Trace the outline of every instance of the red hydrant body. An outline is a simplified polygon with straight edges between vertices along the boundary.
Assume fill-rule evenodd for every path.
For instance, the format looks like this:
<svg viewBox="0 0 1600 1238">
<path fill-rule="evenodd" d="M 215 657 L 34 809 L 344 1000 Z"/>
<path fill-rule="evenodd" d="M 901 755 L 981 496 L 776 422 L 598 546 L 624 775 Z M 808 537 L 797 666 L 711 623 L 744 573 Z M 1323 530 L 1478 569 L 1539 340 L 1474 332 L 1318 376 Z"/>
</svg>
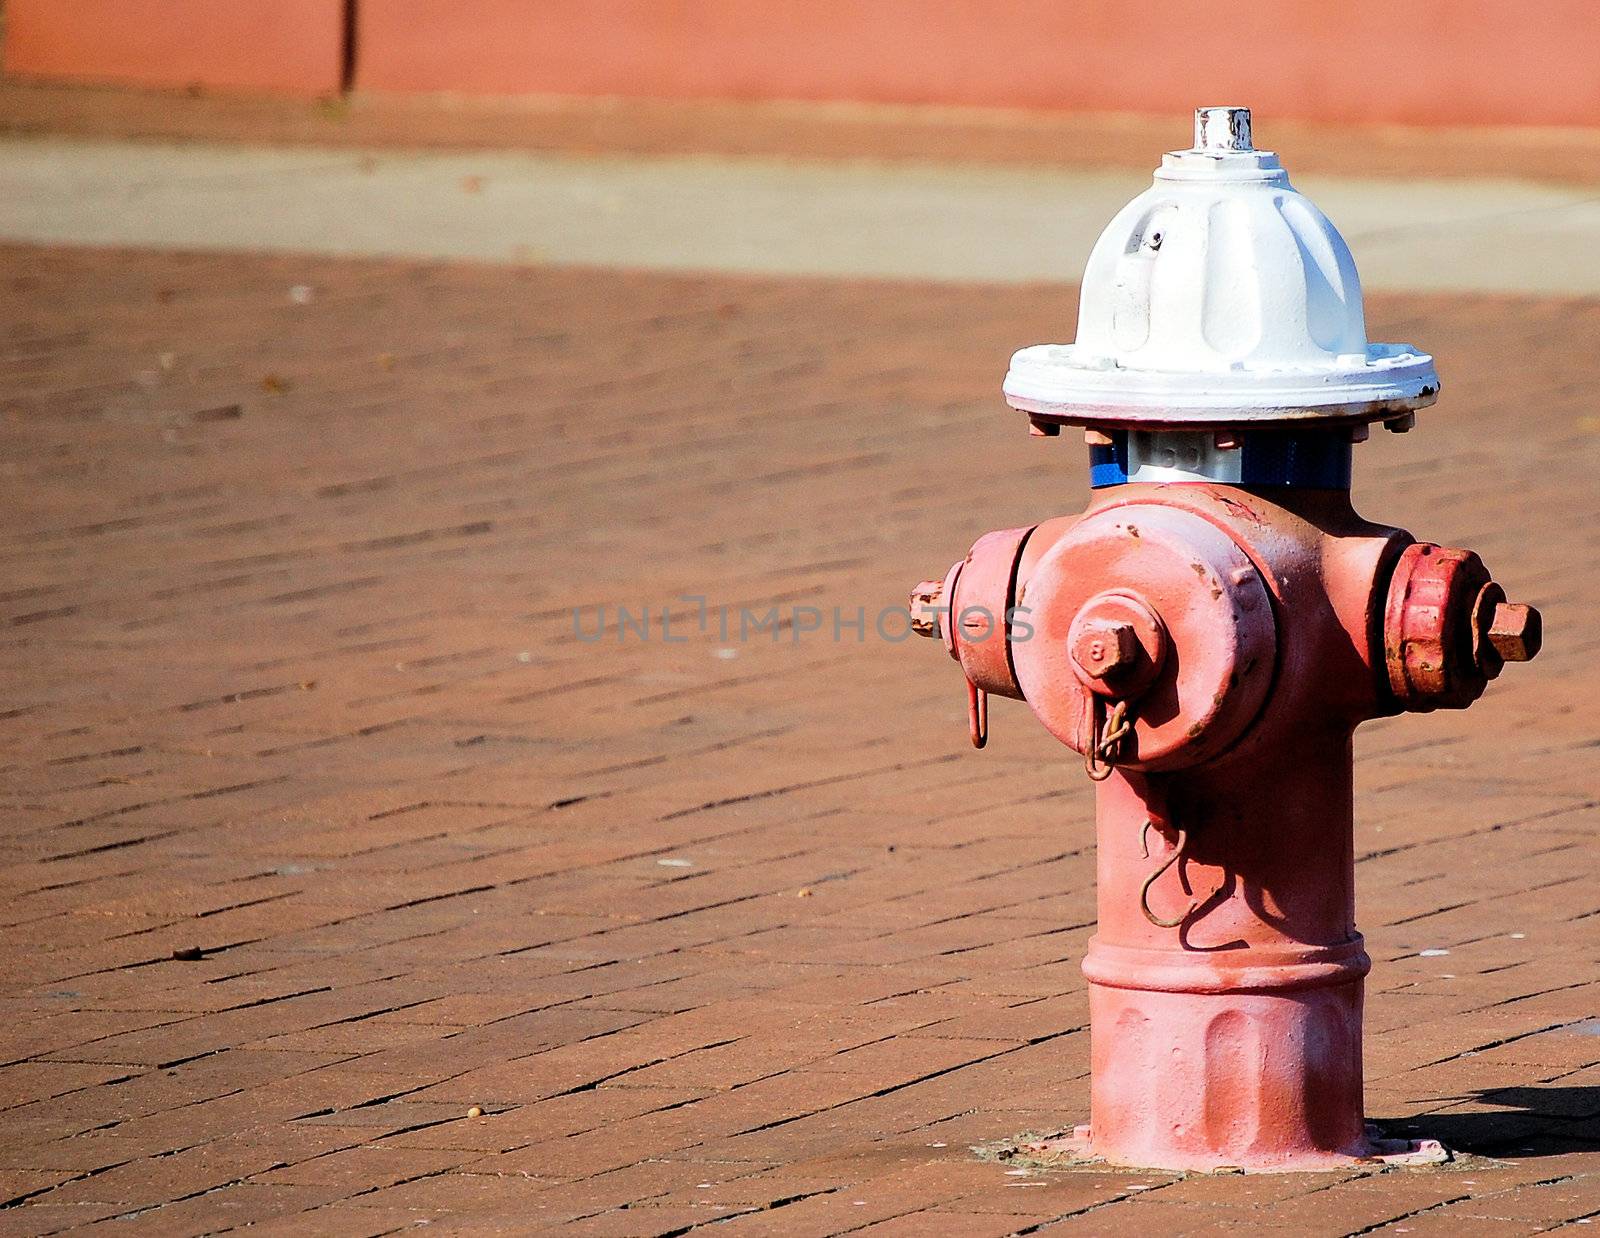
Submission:
<svg viewBox="0 0 1600 1238">
<path fill-rule="evenodd" d="M 1362 980 L 1370 965 L 1355 927 L 1351 737 L 1356 724 L 1381 712 L 1368 633 L 1383 594 L 1381 575 L 1408 537 L 1359 520 L 1340 491 L 1286 491 L 1275 500 L 1231 488 L 1199 485 L 1118 487 L 1089 509 L 1098 518 L 1137 528 L 1148 510 L 1190 512 L 1232 540 L 1248 563 L 1248 603 L 1259 583 L 1268 600 L 1257 604 L 1274 636 L 1253 667 L 1230 663 L 1225 674 L 1259 711 L 1230 750 L 1164 775 L 1115 767 L 1097 794 L 1099 928 L 1084 962 L 1093 1022 L 1092 1147 L 1097 1154 L 1128 1164 L 1200 1169 L 1224 1164 L 1295 1167 L 1366 1154 L 1361 1075 Z M 1205 604 L 1215 590 L 1245 592 L 1204 565 L 1187 584 Z M 1146 890 L 1140 888 L 1179 842 L 1184 855 Z M 1181 707 L 1173 720 L 1192 729 Z"/>
<path fill-rule="evenodd" d="M 1183 409 L 1117 407 L 1112 396 L 1051 400 L 1010 381 L 1007 395 L 1047 435 L 1065 424 L 1088 424 L 1097 493 L 1084 514 L 983 536 L 942 581 L 921 584 L 911 599 L 918 630 L 940 635 L 969 678 L 974 743 L 986 741 L 988 693 L 1023 699 L 1052 733 L 1081 754 L 1097 788 L 1098 928 L 1082 965 L 1091 988 L 1091 1125 L 1045 1149 L 1130 1165 L 1183 1169 L 1309 1169 L 1419 1150 L 1373 1136 L 1363 1121 L 1361 1056 L 1362 982 L 1370 966 L 1354 916 L 1352 731 L 1382 714 L 1468 705 L 1507 660 L 1524 660 L 1538 651 L 1538 612 L 1509 604 L 1477 559 L 1360 519 L 1348 501 L 1350 448 L 1377 419 L 1401 430 L 1438 389 L 1429 359 L 1426 364 L 1375 399 L 1306 405 L 1312 416 L 1217 406 Z M 1178 223 L 1159 203 L 1139 221 L 1147 247 L 1151 217 Z M 1118 261 L 1139 250 L 1117 235 Z M 1270 378 L 1299 370 L 1263 364 Z M 1097 362 L 1086 384 L 1107 382 Z M 1239 109 L 1226 109 L 1236 139 Z"/>
</svg>

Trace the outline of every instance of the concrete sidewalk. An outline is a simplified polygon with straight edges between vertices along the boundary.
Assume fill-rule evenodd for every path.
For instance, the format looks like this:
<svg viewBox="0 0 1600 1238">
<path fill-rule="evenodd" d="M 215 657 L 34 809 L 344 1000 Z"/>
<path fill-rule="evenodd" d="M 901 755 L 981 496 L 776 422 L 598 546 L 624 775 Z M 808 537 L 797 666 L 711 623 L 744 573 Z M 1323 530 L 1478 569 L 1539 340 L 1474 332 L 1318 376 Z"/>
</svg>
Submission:
<svg viewBox="0 0 1600 1238">
<path fill-rule="evenodd" d="M 588 265 L 658 270 L 1016 282 L 1076 280 L 1095 236 L 1118 208 L 1150 182 L 1146 172 L 675 157 L 592 157 L 487 151 L 431 153 L 13 138 L 0 144 L 0 240 L 37 243 L 305 253 L 338 256 L 465 259 L 522 266 Z M 1345 232 L 1368 289 L 1593 294 L 1600 291 L 1600 190 L 1512 180 L 1392 180 L 1305 176 L 1294 179 Z"/>
</svg>

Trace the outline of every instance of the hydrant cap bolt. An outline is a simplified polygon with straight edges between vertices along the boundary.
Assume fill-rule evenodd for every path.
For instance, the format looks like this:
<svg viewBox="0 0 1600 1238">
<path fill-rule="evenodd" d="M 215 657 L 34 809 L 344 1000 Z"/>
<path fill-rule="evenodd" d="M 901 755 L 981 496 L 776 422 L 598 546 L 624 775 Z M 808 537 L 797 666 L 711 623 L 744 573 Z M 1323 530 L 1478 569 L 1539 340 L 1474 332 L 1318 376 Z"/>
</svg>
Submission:
<svg viewBox="0 0 1600 1238">
<path fill-rule="evenodd" d="M 912 590 L 909 599 L 910 629 L 917 634 L 929 638 L 939 636 L 939 614 L 935 608 L 939 605 L 943 589 L 943 581 L 923 580 Z"/>
<path fill-rule="evenodd" d="M 1130 590 L 1109 590 L 1088 597 L 1076 611 L 1059 646 L 1071 672 L 1094 695 L 1121 699 L 1136 697 L 1148 689 L 1166 660 L 1167 634 L 1159 615 L 1142 596 Z M 1048 617 L 1040 614 L 1037 618 L 1048 622 Z"/>
<path fill-rule="evenodd" d="M 1097 621 L 1084 625 L 1075 643 L 1073 654 L 1075 660 L 1085 673 L 1097 679 L 1114 678 L 1133 668 L 1142 651 L 1135 630 L 1130 623 Z"/>
<path fill-rule="evenodd" d="M 1539 651 L 1542 641 L 1542 619 L 1539 611 L 1530 605 L 1502 602 L 1495 607 L 1488 633 L 1489 642 L 1504 661 L 1524 662 L 1532 659 Z"/>
</svg>

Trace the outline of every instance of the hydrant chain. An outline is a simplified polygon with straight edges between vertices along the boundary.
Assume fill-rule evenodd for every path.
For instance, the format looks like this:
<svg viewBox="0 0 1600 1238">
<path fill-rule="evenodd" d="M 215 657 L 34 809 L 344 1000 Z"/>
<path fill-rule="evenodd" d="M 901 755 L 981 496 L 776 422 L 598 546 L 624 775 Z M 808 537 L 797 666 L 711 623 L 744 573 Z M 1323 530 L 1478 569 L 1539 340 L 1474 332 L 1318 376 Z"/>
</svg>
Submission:
<svg viewBox="0 0 1600 1238">
<path fill-rule="evenodd" d="M 1120 699 L 1107 715 L 1103 699 L 1097 695 L 1093 699 L 1093 713 L 1090 742 L 1085 747 L 1085 770 L 1088 777 L 1097 782 L 1105 780 L 1112 772 L 1123 740 L 1132 730 L 1133 724 L 1129 715 L 1129 702 Z"/>
<path fill-rule="evenodd" d="M 1176 928 L 1196 912 L 1201 904 L 1199 900 L 1193 900 L 1185 910 L 1170 920 L 1161 918 L 1153 912 L 1149 902 L 1150 891 L 1155 882 L 1178 862 L 1185 853 L 1188 839 L 1186 830 L 1174 826 L 1177 837 L 1173 852 L 1141 884 L 1139 900 L 1142 913 L 1151 924 L 1164 929 Z M 1145 857 L 1149 859 L 1148 833 L 1155 823 L 1147 818 L 1141 830 L 1141 848 Z"/>
</svg>

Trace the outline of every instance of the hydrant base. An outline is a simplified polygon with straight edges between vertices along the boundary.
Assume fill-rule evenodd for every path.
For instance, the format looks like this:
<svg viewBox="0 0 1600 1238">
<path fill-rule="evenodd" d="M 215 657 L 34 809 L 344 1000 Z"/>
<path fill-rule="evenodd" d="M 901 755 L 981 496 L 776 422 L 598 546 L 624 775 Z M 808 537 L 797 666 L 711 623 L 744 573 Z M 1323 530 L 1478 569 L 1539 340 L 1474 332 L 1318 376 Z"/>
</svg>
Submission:
<svg viewBox="0 0 1600 1238">
<path fill-rule="evenodd" d="M 1267 949 L 1223 951 L 1233 966 L 1199 951 L 1155 952 L 1109 946 L 1096 937 L 1085 960 L 1091 1018 L 1091 1106 L 1095 1153 L 1113 1163 L 1199 1169 L 1233 1166 L 1252 1169 L 1310 1168 L 1359 1160 L 1369 1153 L 1363 1118 L 1360 1042 L 1363 974 L 1369 965 L 1359 938 L 1336 947 L 1307 948 L 1304 961 L 1272 964 L 1281 952 Z M 1164 952 L 1163 966 L 1144 956 Z"/>
<path fill-rule="evenodd" d="M 1364 1148 L 1353 1154 L 1319 1153 L 1287 1163 L 1237 1165 L 1211 1160 L 1198 1163 L 1151 1165 L 1133 1165 L 1102 1155 L 1095 1148 L 1091 1126 L 1078 1124 L 1070 1133 L 1022 1142 L 1016 1146 L 1021 1153 L 1044 1164 L 1063 1167 L 1113 1166 L 1135 1170 L 1156 1170 L 1215 1173 L 1257 1173 L 1312 1172 L 1379 1167 L 1403 1167 L 1416 1168 L 1443 1165 L 1453 1161 L 1452 1153 L 1439 1141 L 1431 1139 L 1413 1140 L 1385 1137 L 1376 1125 L 1365 1126 Z"/>
</svg>

